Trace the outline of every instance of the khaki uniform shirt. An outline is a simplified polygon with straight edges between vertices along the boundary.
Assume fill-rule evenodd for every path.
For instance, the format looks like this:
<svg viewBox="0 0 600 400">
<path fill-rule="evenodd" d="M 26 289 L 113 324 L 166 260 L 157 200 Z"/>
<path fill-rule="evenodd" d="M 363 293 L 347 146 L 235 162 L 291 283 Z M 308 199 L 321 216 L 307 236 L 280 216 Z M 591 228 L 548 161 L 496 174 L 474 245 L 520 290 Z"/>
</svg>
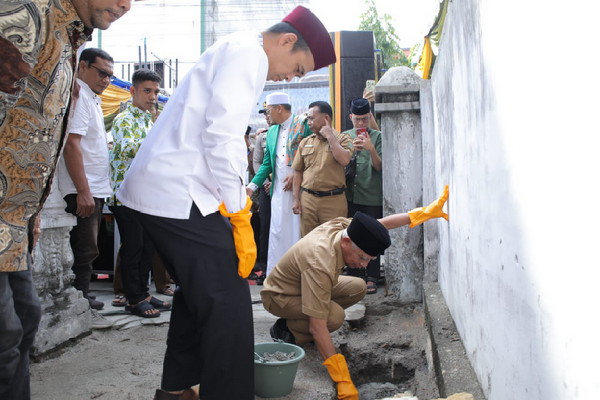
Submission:
<svg viewBox="0 0 600 400">
<path fill-rule="evenodd" d="M 49 184 L 56 166 L 57 155 L 64 138 L 63 120 L 68 112 L 76 60 L 76 51 L 91 33 L 91 29 L 86 29 L 69 0 L 22 0 L 18 2 L 0 2 L 0 271 L 7 272 L 27 270 L 28 226 L 30 218 L 40 210 L 49 191 Z"/>
<path fill-rule="evenodd" d="M 346 218 L 336 218 L 316 228 L 290 248 L 277 264 L 264 283 L 263 290 L 284 296 L 274 296 L 273 300 L 279 303 L 280 307 L 284 308 L 286 296 L 302 296 L 302 312 L 308 316 L 327 320 L 332 289 L 336 285 L 344 264 L 341 248 L 341 239 L 342 233 L 348 226 L 352 219 Z"/>
<path fill-rule="evenodd" d="M 292 168 L 297 171 L 303 171 L 302 187 L 315 191 L 327 191 L 345 187 L 345 178 L 344 167 L 335 160 L 328 141 L 320 136 L 313 134 L 300 142 L 299 149 L 293 163 Z M 352 139 L 346 133 L 335 133 L 340 145 L 352 154 Z"/>
</svg>

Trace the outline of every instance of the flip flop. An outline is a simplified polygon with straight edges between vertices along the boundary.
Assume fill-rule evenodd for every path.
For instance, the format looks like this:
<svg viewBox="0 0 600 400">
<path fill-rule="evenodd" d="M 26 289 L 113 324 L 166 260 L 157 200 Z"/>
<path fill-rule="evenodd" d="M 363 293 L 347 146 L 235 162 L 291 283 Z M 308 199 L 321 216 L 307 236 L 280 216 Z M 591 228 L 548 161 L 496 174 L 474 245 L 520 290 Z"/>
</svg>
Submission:
<svg viewBox="0 0 600 400">
<path fill-rule="evenodd" d="M 367 283 L 367 289 L 366 294 L 375 294 L 377 291 L 377 286 L 375 282 L 369 281 Z"/>
<path fill-rule="evenodd" d="M 170 303 L 162 301 L 159 299 L 152 296 L 150 297 L 149 304 L 151 305 L 155 308 L 159 310 L 164 311 L 170 310 L 172 306 Z"/>
<path fill-rule="evenodd" d="M 144 300 L 134 306 L 130 305 L 126 305 L 125 310 L 130 312 L 133 314 L 143 318 L 156 318 L 160 316 L 160 311 L 153 306 L 148 302 L 148 301 Z M 155 310 L 159 312 L 152 314 L 147 314 L 146 311 Z"/>
<path fill-rule="evenodd" d="M 123 307 L 127 305 L 127 299 L 122 295 L 116 295 L 112 302 L 111 301 L 112 306 L 117 307 Z"/>
<path fill-rule="evenodd" d="M 157 293 L 167 296 L 172 297 L 174 294 L 174 290 L 167 286 L 161 291 L 157 291 Z"/>
</svg>

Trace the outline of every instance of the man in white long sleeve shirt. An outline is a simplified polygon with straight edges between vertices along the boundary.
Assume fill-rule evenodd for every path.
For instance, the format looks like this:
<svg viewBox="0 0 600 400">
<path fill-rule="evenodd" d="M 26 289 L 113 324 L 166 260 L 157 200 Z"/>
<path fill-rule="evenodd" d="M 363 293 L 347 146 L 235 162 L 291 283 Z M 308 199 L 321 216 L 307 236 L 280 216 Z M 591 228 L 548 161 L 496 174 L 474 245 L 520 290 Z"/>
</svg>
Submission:
<svg viewBox="0 0 600 400">
<path fill-rule="evenodd" d="M 202 399 L 254 399 L 253 332 L 251 304 L 248 283 L 238 274 L 236 250 L 241 261 L 240 248 L 234 240 L 231 224 L 217 212 L 221 202 L 229 212 L 243 214 L 246 201 L 244 178 L 247 167 L 246 148 L 243 133 L 266 80 L 288 80 L 335 62 L 335 55 L 329 34 L 319 20 L 306 8 L 298 7 L 280 23 L 259 34 L 240 33 L 227 36 L 209 48 L 180 84 L 139 150 L 117 194 L 122 204 L 137 211 L 136 215 L 153 242 L 179 287 L 175 294 L 163 370 L 162 389 L 157 390 L 155 399 L 196 399 L 198 395 L 191 388 L 199 384 Z"/>
</svg>

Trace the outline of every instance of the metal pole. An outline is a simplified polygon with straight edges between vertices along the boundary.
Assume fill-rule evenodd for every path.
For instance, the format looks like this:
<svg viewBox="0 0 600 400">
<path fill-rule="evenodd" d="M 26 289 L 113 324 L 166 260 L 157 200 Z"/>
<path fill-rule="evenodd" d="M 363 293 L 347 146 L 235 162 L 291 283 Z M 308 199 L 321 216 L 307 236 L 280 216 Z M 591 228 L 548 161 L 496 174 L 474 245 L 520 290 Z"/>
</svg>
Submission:
<svg viewBox="0 0 600 400">
<path fill-rule="evenodd" d="M 172 61 L 173 60 L 169 59 L 169 88 L 172 88 Z"/>
<path fill-rule="evenodd" d="M 144 62 L 145 68 L 150 69 L 150 67 L 148 63 L 147 54 L 146 38 L 144 36 Z"/>
<path fill-rule="evenodd" d="M 200 48 L 201 54 L 205 51 L 206 45 L 205 39 L 206 35 L 205 36 L 206 26 L 206 0 L 201 0 L 200 3 L 200 28 L 199 32 L 200 38 Z"/>
</svg>

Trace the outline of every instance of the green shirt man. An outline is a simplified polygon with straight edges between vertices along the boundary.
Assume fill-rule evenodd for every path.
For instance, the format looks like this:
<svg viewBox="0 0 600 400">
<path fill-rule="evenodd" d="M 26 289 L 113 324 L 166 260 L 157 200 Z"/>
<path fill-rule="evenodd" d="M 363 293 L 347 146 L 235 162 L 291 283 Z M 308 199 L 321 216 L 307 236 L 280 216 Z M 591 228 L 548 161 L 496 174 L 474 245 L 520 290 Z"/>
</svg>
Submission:
<svg viewBox="0 0 600 400">
<path fill-rule="evenodd" d="M 372 118 L 369 101 L 364 98 L 352 100 L 350 118 L 353 123 L 354 128 L 346 132 L 352 139 L 356 157 L 356 174 L 353 178 L 347 179 L 347 188 L 346 193 L 348 204 L 348 216 L 353 217 L 358 210 L 374 218 L 383 218 L 382 205 L 382 137 L 380 131 L 367 128 Z M 348 273 L 352 276 L 359 276 L 367 279 L 367 294 L 374 294 L 377 290 L 377 283 L 380 277 L 380 257 L 378 256 L 367 265 L 366 269 L 349 269 Z"/>
</svg>

